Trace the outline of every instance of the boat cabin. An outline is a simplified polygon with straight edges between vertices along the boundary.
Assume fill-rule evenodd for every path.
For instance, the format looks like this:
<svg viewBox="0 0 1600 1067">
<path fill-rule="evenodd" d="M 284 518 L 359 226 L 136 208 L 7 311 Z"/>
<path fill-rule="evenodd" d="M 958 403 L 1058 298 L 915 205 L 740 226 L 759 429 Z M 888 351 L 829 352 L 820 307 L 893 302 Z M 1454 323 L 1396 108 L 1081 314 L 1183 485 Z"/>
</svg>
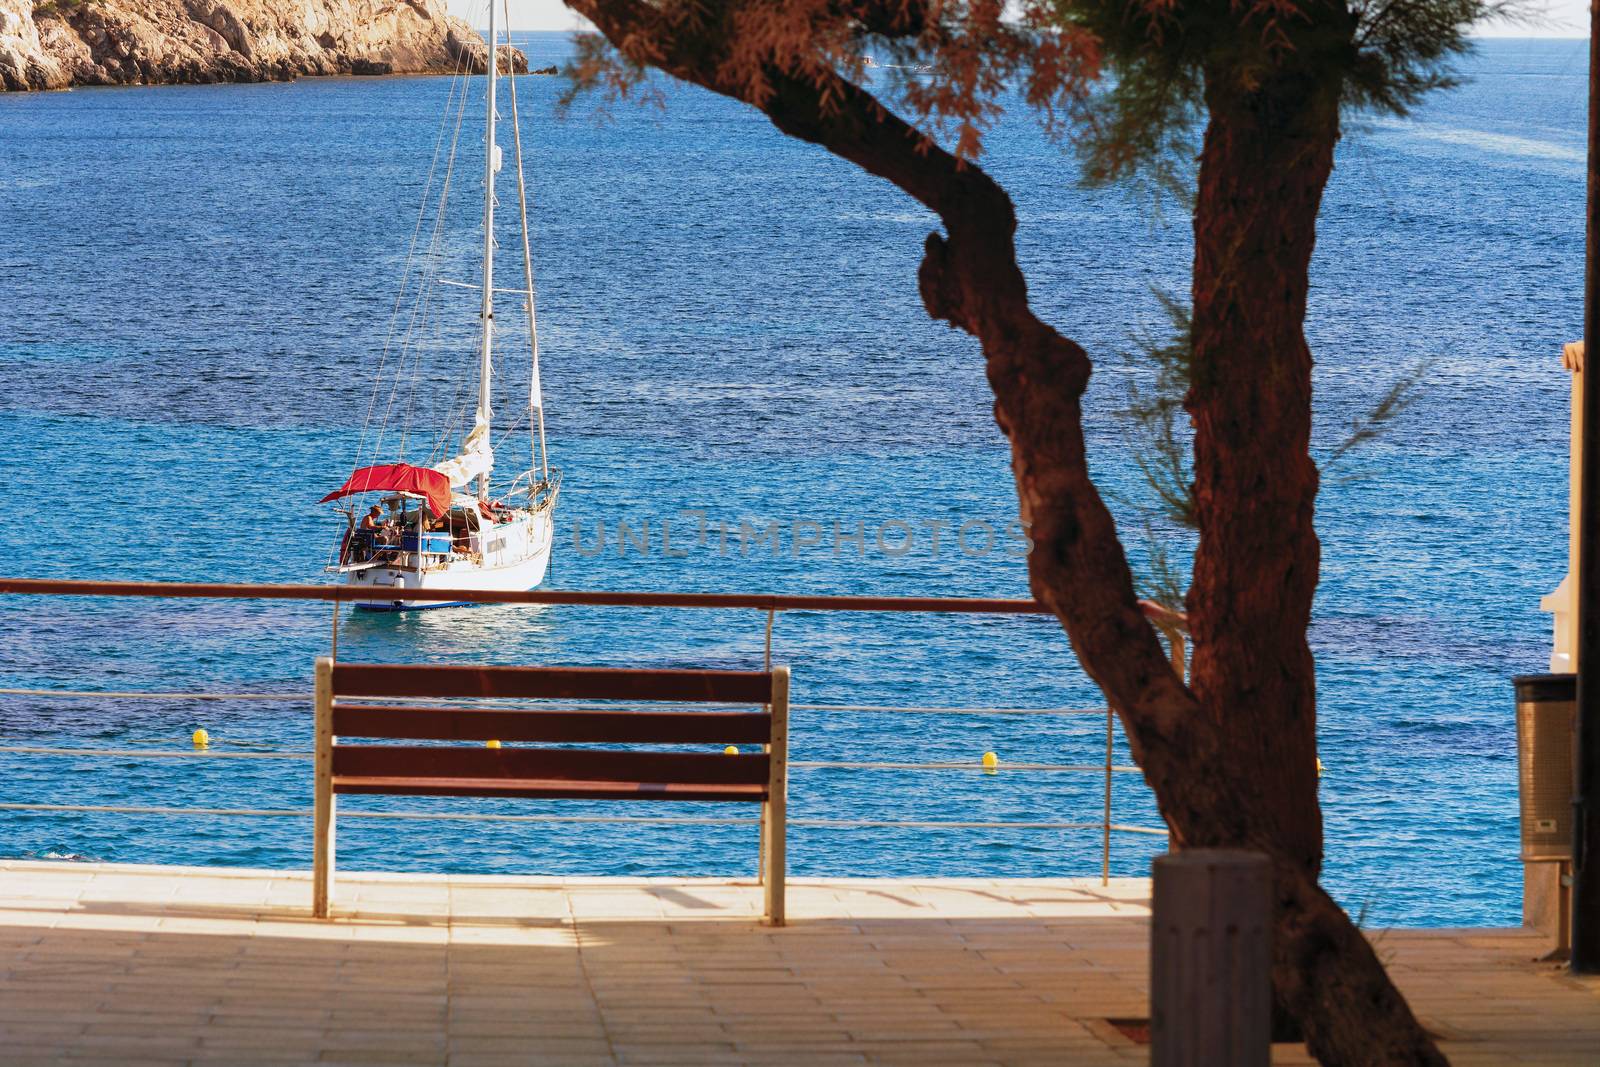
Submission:
<svg viewBox="0 0 1600 1067">
<path fill-rule="evenodd" d="M 401 492 L 382 497 L 377 507 L 382 511 L 369 525 L 365 517 L 355 521 L 341 562 L 347 566 L 371 563 L 409 565 L 399 559 L 401 555 L 420 554 L 425 557 L 447 557 L 472 558 L 482 554 L 482 533 L 495 525 L 494 506 L 463 495 L 455 495 L 448 510 L 441 516 L 432 515 L 420 495 Z"/>
</svg>

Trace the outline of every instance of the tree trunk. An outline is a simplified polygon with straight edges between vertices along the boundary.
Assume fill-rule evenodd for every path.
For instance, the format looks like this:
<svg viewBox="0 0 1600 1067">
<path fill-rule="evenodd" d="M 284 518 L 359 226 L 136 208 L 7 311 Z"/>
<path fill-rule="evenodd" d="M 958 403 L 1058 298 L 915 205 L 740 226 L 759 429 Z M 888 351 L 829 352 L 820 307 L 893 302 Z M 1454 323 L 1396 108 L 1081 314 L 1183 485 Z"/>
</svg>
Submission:
<svg viewBox="0 0 1600 1067">
<path fill-rule="evenodd" d="M 1319 570 L 1319 545 L 1312 522 L 1319 475 L 1309 455 L 1312 359 L 1303 332 L 1315 224 L 1338 136 L 1337 106 L 1323 107 L 1315 92 L 1270 83 L 1254 93 L 1211 92 L 1194 218 L 1192 385 L 1185 404 L 1194 421 L 1195 503 L 1200 535 L 1187 607 L 1194 648 L 1190 685 L 1223 741 L 1220 754 L 1233 778 L 1261 798 L 1254 832 L 1314 878 L 1321 868 L 1322 834 L 1315 773 L 1315 672 L 1306 634 Z M 1291 94 L 1312 99 L 1285 103 Z"/>
<path fill-rule="evenodd" d="M 1303 333 L 1315 226 L 1339 135 L 1339 93 L 1297 63 L 1263 80 L 1226 67 L 1207 71 L 1207 125 L 1201 158 L 1194 221 L 1192 378 L 1186 405 L 1195 425 L 1195 502 L 1200 535 L 1187 611 L 1195 644 L 1190 684 L 1219 741 L 1214 751 L 1249 822 L 1244 841 L 1233 840 L 1234 828 L 1208 814 L 1178 820 L 1186 844 L 1253 845 L 1273 857 L 1278 889 L 1274 963 L 1275 1000 L 1303 1026 L 1304 1039 L 1324 1064 L 1443 1063 L 1443 1059 L 1383 972 L 1370 947 L 1318 885 L 1323 843 L 1316 771 L 1315 667 L 1307 637 L 1321 556 L 1312 518 L 1319 476 L 1310 454 L 1312 357 Z"/>
<path fill-rule="evenodd" d="M 1247 94 L 1217 84 L 1201 167 L 1194 284 L 1195 374 L 1188 406 L 1197 423 L 1196 472 L 1201 534 L 1189 614 L 1196 639 L 1192 689 L 1175 676 L 1138 605 L 1131 573 L 1111 516 L 1089 476 L 1080 405 L 1092 370 L 1085 350 L 1033 315 L 1014 247 L 1015 216 L 1009 196 L 979 167 L 941 150 L 856 84 L 828 72 L 801 79 L 777 69 L 763 69 L 759 97 L 729 74 L 730 37 L 737 32 L 729 14 L 676 23 L 642 0 L 570 0 L 627 58 L 758 107 L 784 133 L 819 145 L 901 188 L 940 216 L 946 233 L 929 235 L 917 281 L 928 313 L 974 336 L 982 345 L 997 421 L 1009 440 L 1021 514 L 1030 525 L 1029 576 L 1034 595 L 1060 618 L 1083 667 L 1116 710 L 1177 847 L 1207 845 L 1261 850 L 1274 862 L 1274 996 L 1302 1023 L 1312 1052 L 1325 1064 L 1444 1064 L 1362 935 L 1318 884 L 1322 826 L 1316 797 L 1314 671 L 1306 636 L 1319 565 L 1312 519 L 1318 475 L 1308 455 L 1311 357 L 1302 332 L 1315 219 L 1338 135 L 1337 100 L 1319 99 L 1317 86 L 1273 80 Z"/>
</svg>

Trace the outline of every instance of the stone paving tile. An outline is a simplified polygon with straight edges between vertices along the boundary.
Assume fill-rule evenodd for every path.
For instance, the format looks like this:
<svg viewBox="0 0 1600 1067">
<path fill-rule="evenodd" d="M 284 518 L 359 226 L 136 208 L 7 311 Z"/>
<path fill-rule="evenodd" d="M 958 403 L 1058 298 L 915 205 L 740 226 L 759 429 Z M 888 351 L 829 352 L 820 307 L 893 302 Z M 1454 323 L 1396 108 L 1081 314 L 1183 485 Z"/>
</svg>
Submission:
<svg viewBox="0 0 1600 1067">
<path fill-rule="evenodd" d="M 1141 881 L 798 879 L 790 887 L 791 926 L 775 931 L 758 925 L 759 889 L 753 882 L 706 879 L 510 878 L 341 874 L 331 923 L 309 918 L 309 879 L 302 873 L 0 861 L 0 1063 L 153 1063 L 540 1064 L 963 1064 L 1115 1064 L 1147 1062 L 1148 1054 L 1103 1021 L 1145 1014 L 1147 884 Z M 1600 1043 L 1600 985 L 1533 962 L 1540 940 L 1519 930 L 1385 931 L 1376 936 L 1397 980 L 1457 1064 L 1594 1064 Z M 1274 1064 L 1309 1064 L 1303 1047 L 1275 1046 Z"/>
</svg>

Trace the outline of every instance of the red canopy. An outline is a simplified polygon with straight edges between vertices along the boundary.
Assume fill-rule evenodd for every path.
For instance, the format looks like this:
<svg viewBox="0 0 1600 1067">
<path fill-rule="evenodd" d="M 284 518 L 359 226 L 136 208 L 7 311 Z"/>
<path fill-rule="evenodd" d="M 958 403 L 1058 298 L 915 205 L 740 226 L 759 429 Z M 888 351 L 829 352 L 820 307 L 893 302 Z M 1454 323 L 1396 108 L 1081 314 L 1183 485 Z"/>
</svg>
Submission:
<svg viewBox="0 0 1600 1067">
<path fill-rule="evenodd" d="M 330 493 L 318 502 L 326 502 L 360 493 L 372 491 L 401 491 L 425 497 L 430 512 L 437 517 L 445 514 L 450 507 L 451 491 L 449 480 L 443 473 L 430 469 L 402 463 L 370 466 L 356 470 L 340 488 Z"/>
</svg>

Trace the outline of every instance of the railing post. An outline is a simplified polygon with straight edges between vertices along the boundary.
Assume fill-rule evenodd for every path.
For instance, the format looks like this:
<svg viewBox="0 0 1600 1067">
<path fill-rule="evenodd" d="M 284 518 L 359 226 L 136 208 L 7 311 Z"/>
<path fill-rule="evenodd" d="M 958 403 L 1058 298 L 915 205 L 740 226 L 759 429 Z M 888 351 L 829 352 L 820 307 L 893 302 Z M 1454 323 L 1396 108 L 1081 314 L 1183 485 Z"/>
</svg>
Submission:
<svg viewBox="0 0 1600 1067">
<path fill-rule="evenodd" d="M 776 608 L 769 608 L 767 612 L 765 626 L 764 651 L 763 669 L 769 673 L 772 669 L 772 655 L 773 633 L 776 612 Z"/>
<path fill-rule="evenodd" d="M 762 808 L 761 820 L 764 881 L 764 923 L 773 926 L 783 926 L 786 922 L 785 899 L 786 880 L 787 768 L 790 671 L 781 665 L 771 672 L 772 686 L 768 797 Z"/>
<path fill-rule="evenodd" d="M 315 757 L 313 823 L 313 873 L 312 914 L 317 918 L 329 917 L 333 889 L 335 836 L 334 815 L 335 798 L 332 789 L 332 749 L 334 740 L 332 730 L 332 683 L 333 661 L 327 657 L 318 657 L 315 668 Z"/>
<path fill-rule="evenodd" d="M 1106 734 L 1104 776 L 1104 794 L 1102 832 L 1102 886 L 1109 886 L 1109 865 L 1111 841 L 1112 804 L 1113 800 L 1112 785 L 1114 746 L 1114 712 L 1108 707 L 1106 715 Z"/>
<path fill-rule="evenodd" d="M 1182 629 L 1176 625 L 1157 622 L 1156 626 L 1167 640 L 1169 647 L 1169 660 L 1180 681 L 1185 681 L 1187 676 L 1186 643 Z"/>
<path fill-rule="evenodd" d="M 1270 863 L 1263 854 L 1237 850 L 1197 849 L 1168 853 L 1154 860 L 1151 932 L 1151 1067 L 1267 1067 L 1271 1059 L 1270 928 Z"/>
<path fill-rule="evenodd" d="M 758 883 L 765 883 L 767 879 L 768 831 L 767 819 L 763 818 L 760 822 L 757 875 Z M 769 607 L 766 612 L 764 646 L 763 670 L 770 674 L 772 670 L 772 647 L 776 608 Z M 769 715 L 774 712 L 770 702 L 762 709 Z"/>
</svg>

